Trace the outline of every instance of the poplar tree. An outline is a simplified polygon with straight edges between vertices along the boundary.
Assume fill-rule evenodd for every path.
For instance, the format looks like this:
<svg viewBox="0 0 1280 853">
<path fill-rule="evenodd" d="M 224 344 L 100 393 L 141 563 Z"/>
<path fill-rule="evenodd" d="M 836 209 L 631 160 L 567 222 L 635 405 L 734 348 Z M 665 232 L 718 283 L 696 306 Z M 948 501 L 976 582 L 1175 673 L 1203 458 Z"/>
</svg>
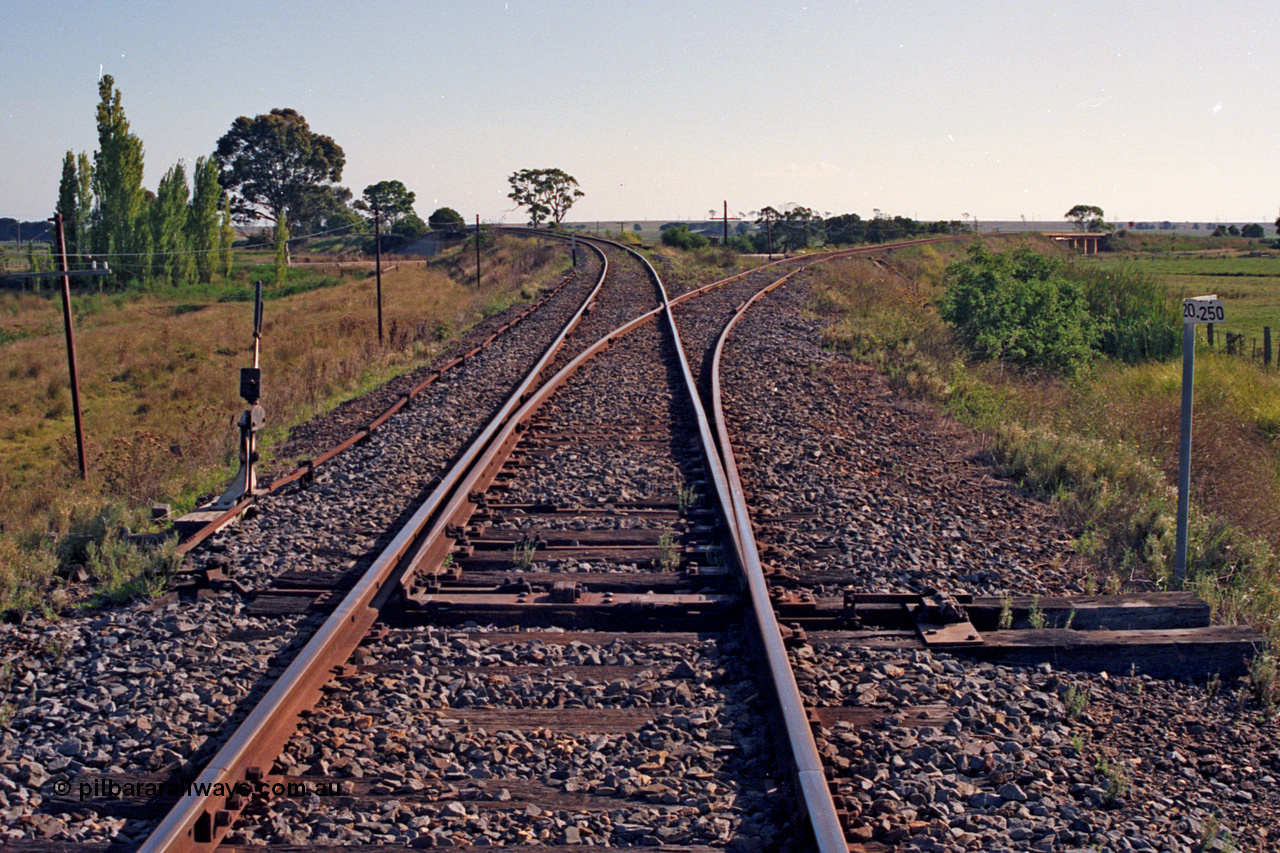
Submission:
<svg viewBox="0 0 1280 853">
<path fill-rule="evenodd" d="M 76 173 L 77 187 L 76 192 L 75 239 L 78 252 L 86 254 L 92 252 L 90 232 L 94 200 L 92 161 L 87 153 L 82 152 L 77 155 L 77 169 Z M 99 278 L 99 291 L 101 288 L 101 279 Z"/>
<path fill-rule="evenodd" d="M 92 172 L 92 163 L 85 152 L 75 155 L 72 151 L 67 151 L 64 158 L 56 212 L 63 216 L 67 255 L 73 259 L 90 253 L 89 229 L 93 203 Z"/>
<path fill-rule="evenodd" d="M 232 273 L 233 263 L 232 248 L 235 236 L 230 209 L 230 201 L 228 195 L 224 192 L 220 200 L 219 220 L 220 224 L 219 244 L 220 252 L 220 265 L 223 276 L 229 277 Z"/>
<path fill-rule="evenodd" d="M 95 254 L 110 256 L 145 253 L 150 239 L 149 230 L 143 220 L 146 199 L 142 184 L 143 172 L 143 147 L 139 138 L 131 133 L 122 106 L 122 98 L 111 75 L 103 75 L 99 83 L 100 102 L 97 108 L 97 122 L 99 149 L 94 153 L 93 186 L 96 202 L 93 219 L 93 246 Z"/>
<path fill-rule="evenodd" d="M 274 235 L 276 244 L 275 262 L 276 280 L 277 286 L 283 286 L 285 282 L 289 260 L 288 244 L 289 236 L 289 228 L 282 217 L 276 223 Z"/>
<path fill-rule="evenodd" d="M 185 283 L 190 277 L 191 259 L 187 237 L 189 189 L 184 164 L 180 161 L 165 173 L 159 184 L 151 212 L 153 243 L 156 254 L 155 270 L 160 278 L 175 286 Z"/>
<path fill-rule="evenodd" d="M 82 251 L 77 240 L 78 232 L 76 218 L 79 207 L 77 196 L 79 183 L 77 175 L 77 162 L 74 152 L 68 150 L 64 158 L 55 212 L 62 217 L 66 249 L 69 259 Z"/>
<path fill-rule="evenodd" d="M 213 253 L 221 249 L 221 225 L 219 213 L 219 203 L 223 193 L 218 179 L 220 170 L 214 157 L 199 157 L 196 161 L 192 176 L 193 186 L 192 198 L 187 221 L 187 242 L 193 256 L 197 279 L 202 283 L 211 283 L 216 260 Z"/>
</svg>

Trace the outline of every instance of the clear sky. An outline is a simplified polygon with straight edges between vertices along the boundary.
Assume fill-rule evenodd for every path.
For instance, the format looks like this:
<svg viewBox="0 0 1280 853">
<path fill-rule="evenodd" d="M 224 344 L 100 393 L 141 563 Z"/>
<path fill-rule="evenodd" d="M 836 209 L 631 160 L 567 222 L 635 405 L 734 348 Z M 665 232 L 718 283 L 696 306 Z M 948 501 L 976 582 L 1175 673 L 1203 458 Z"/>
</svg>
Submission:
<svg viewBox="0 0 1280 853">
<path fill-rule="evenodd" d="M 701 218 L 727 200 L 732 213 L 797 202 L 820 212 L 903 215 L 922 219 L 1055 220 L 1076 203 L 1102 206 L 1111 220 L 1274 221 L 1280 209 L 1280 102 L 1271 86 L 1280 67 L 1280 16 L 1274 2 L 1043 2 L 1039 0 L 731 2 L 534 2 L 530 0 L 178 2 L 0 0 L 0 215 L 37 220 L 52 215 L 64 152 L 94 152 L 98 74 L 113 74 L 133 131 L 145 144 L 145 184 L 152 189 L 169 166 L 210 153 L 235 118 L 291 106 L 346 150 L 343 184 L 357 192 L 380 180 L 400 180 L 417 195 L 420 216 L 444 205 L 488 221 L 523 222 L 508 197 L 507 175 L 521 168 L 561 168 L 576 177 L 586 194 L 569 214 L 570 221 Z"/>
</svg>

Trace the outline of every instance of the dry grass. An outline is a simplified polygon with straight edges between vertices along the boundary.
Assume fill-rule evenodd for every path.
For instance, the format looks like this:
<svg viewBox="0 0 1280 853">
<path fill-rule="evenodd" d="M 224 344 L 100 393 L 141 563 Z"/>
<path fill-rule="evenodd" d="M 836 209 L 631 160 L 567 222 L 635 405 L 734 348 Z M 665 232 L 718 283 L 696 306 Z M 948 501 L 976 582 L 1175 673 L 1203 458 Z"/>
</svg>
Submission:
<svg viewBox="0 0 1280 853">
<path fill-rule="evenodd" d="M 930 248 L 935 257 L 895 258 L 895 266 L 913 280 L 909 283 L 862 260 L 828 265 L 818 276 L 813 310 L 832 319 L 824 334 L 826 344 L 872 364 L 890 376 L 901 392 L 930 397 L 984 433 L 1008 474 L 1050 498 L 1083 530 L 1079 546 L 1097 560 L 1099 587 L 1140 587 L 1171 582 L 1174 536 L 1181 371 L 1180 361 L 1132 366 L 1105 363 L 1075 381 L 1008 371 L 999 365 L 968 364 L 927 302 L 939 293 L 947 253 L 965 248 Z M 1218 621 L 1248 621 L 1267 631 L 1280 625 L 1280 475 L 1280 377 L 1246 360 L 1202 352 L 1197 356 L 1189 572 L 1191 586 L 1213 604 Z"/>
<path fill-rule="evenodd" d="M 29 604 L 29 592 L 50 569 L 46 543 L 67 536 L 74 508 L 111 502 L 138 509 L 125 514 L 135 526 L 145 524 L 145 506 L 160 499 L 183 509 L 230 478 L 235 466 L 236 433 L 230 424 L 245 404 L 238 396 L 238 370 L 252 363 L 252 304 L 242 302 L 218 303 L 215 295 L 179 303 L 147 295 L 134 300 L 77 293 L 72 302 L 93 307 L 76 321 L 77 349 L 90 481 L 78 480 L 59 300 L 28 294 L 0 294 L 0 330 L 20 331 L 18 339 L 0 345 L 5 354 L 0 397 L 0 557 L 11 577 L 0 577 L 0 607 Z M 567 263 L 563 249 L 504 238 L 484 253 L 482 287 L 476 290 L 474 253 L 456 252 L 428 265 L 404 265 L 382 279 L 385 346 L 378 345 L 374 277 L 362 270 L 335 285 L 265 302 L 261 356 L 267 427 L 263 435 L 264 457 L 297 424 L 430 359 L 451 333 L 516 302 L 530 298 Z M 5 558 L 28 553 L 25 561 Z"/>
</svg>

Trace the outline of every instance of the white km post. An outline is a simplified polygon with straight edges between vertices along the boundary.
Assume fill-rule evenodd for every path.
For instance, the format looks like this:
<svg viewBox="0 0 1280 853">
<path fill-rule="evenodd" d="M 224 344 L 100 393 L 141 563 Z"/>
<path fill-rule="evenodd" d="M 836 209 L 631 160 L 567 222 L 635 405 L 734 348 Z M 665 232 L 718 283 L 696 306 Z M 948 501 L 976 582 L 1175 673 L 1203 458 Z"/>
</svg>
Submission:
<svg viewBox="0 0 1280 853">
<path fill-rule="evenodd" d="M 1182 305 L 1184 328 L 1180 442 L 1175 572 L 1178 583 L 1185 582 L 1187 554 L 1191 444 L 1192 399 L 1195 352 L 1195 326 L 1202 323 L 1220 323 L 1226 318 L 1223 303 L 1215 294 L 1184 299 Z"/>
</svg>

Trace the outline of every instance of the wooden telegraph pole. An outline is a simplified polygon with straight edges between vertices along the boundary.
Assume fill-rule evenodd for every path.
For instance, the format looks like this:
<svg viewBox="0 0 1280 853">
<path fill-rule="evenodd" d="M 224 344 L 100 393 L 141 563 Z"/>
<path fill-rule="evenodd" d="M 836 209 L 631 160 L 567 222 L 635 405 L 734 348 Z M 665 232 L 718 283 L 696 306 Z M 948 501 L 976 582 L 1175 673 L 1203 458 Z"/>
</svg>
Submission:
<svg viewBox="0 0 1280 853">
<path fill-rule="evenodd" d="M 87 463 L 80 400 L 76 354 L 72 315 L 70 307 L 70 279 L 66 252 L 63 215 L 58 213 L 52 219 L 57 228 L 58 250 L 62 284 L 62 303 L 65 333 L 68 357 L 73 410 L 74 427 L 76 435 L 79 469 L 82 480 L 88 480 Z"/>
<path fill-rule="evenodd" d="M 380 237 L 380 214 L 376 196 L 373 201 L 373 209 L 375 216 L 375 268 L 377 311 L 377 321 L 379 345 L 383 346 L 383 322 L 382 299 L 381 264 Z"/>
</svg>

